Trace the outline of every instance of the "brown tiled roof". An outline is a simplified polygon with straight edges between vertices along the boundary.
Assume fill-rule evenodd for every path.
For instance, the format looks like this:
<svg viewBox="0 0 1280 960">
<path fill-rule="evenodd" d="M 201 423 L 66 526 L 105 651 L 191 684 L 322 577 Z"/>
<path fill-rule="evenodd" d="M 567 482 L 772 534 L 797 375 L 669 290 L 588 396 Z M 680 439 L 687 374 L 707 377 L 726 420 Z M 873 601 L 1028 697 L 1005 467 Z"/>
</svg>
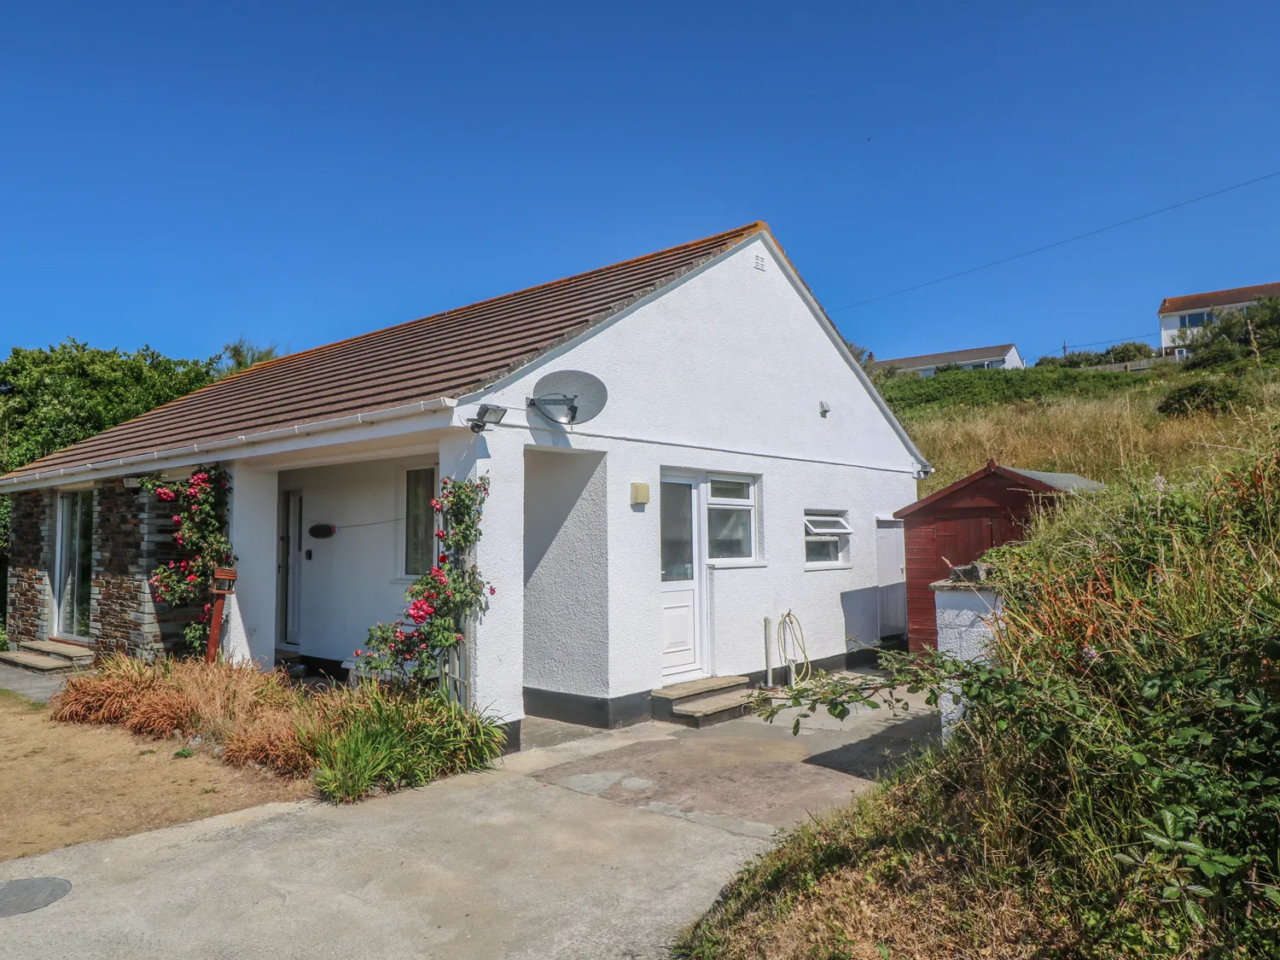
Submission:
<svg viewBox="0 0 1280 960">
<path fill-rule="evenodd" d="M 1014 348 L 1015 344 L 1002 344 L 1002 345 L 974 348 L 894 359 L 874 361 L 869 365 L 873 368 L 892 366 L 906 370 L 922 367 L 939 366 L 952 363 L 963 363 L 994 359 L 1002 359 Z"/>
<path fill-rule="evenodd" d="M 187 447 L 441 398 L 462 396 L 497 380 L 545 351 L 581 333 L 767 227 L 761 222 L 571 277 L 269 361 L 215 383 L 5 475 L 10 479 L 124 458 L 161 454 Z"/>
<path fill-rule="evenodd" d="M 1280 282 L 1250 286 L 1163 299 L 1158 311 L 1159 315 L 1209 309 L 1251 302 L 1259 299 L 1280 297 Z"/>
</svg>

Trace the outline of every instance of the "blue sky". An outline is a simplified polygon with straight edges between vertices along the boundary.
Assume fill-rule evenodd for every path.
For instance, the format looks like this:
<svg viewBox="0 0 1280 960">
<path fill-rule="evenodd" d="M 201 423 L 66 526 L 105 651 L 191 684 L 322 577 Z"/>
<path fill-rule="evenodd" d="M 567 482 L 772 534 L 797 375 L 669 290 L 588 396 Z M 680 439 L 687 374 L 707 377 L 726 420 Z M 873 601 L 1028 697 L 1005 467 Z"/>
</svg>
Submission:
<svg viewBox="0 0 1280 960">
<path fill-rule="evenodd" d="M 839 308 L 1280 169 L 1280 63 L 1266 41 L 1280 26 L 1276 3 L 643 3 L 48 3 L 6 6 L 0 25 L 0 345 L 41 346 L 71 335 L 97 346 L 152 346 L 177 356 L 207 356 L 238 335 L 299 350 L 764 219 L 847 337 L 886 357 L 1014 340 L 1029 357 L 1071 345 L 1153 333 L 1161 297 L 1280 280 L 1280 178 L 994 269 L 853 309 Z"/>
</svg>

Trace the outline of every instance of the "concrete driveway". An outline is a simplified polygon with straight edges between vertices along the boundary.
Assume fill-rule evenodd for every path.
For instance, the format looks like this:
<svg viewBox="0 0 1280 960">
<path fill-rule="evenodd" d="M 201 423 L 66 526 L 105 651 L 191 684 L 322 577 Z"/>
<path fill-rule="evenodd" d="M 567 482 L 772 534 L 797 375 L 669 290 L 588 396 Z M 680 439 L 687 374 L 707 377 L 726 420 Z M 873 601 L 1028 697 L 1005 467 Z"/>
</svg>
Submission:
<svg viewBox="0 0 1280 960">
<path fill-rule="evenodd" d="M 44 909 L 0 921 L 0 958 L 271 958 L 453 958 L 483 960 L 502 958 L 659 958 L 679 928 L 703 912 L 743 862 L 768 848 L 775 831 L 849 800 L 879 765 L 937 729 L 936 713 L 894 719 L 882 710 L 860 713 L 843 724 L 816 717 L 793 739 L 789 723 L 770 726 L 750 717 L 700 731 L 654 723 L 605 733 L 528 720 L 527 738 L 552 744 L 510 757 L 497 768 L 344 808 L 315 803 L 269 805 L 127 838 L 87 844 L 0 865 L 0 880 L 38 876 L 62 876 L 74 884 L 70 895 Z"/>
</svg>

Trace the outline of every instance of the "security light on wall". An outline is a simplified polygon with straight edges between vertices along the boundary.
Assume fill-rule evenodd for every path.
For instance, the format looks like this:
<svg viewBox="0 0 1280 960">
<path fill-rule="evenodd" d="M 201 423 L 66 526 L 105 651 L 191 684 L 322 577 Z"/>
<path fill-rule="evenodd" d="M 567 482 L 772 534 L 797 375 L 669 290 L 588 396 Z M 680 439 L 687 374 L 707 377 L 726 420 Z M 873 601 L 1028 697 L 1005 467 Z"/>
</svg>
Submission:
<svg viewBox="0 0 1280 960">
<path fill-rule="evenodd" d="M 479 434 L 485 430 L 487 426 L 499 424 L 505 416 L 506 408 L 489 404 L 480 404 L 476 416 L 468 420 L 472 432 Z"/>
</svg>

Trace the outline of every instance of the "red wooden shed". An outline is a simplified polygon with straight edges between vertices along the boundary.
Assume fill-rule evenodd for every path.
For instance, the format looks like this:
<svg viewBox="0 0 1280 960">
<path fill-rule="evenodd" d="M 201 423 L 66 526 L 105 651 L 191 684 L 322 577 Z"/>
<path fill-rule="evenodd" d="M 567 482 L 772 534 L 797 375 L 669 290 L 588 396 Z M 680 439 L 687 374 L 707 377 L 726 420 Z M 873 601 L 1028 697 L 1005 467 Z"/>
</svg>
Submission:
<svg viewBox="0 0 1280 960">
<path fill-rule="evenodd" d="M 1026 521 L 1043 498 L 1100 489 L 1102 484 L 1076 475 L 1023 470 L 999 465 L 992 460 L 982 469 L 896 512 L 894 516 L 904 521 L 908 616 L 908 648 L 913 652 L 936 648 L 937 635 L 934 596 L 928 585 L 949 576 L 951 567 L 971 563 L 991 548 L 1019 538 Z"/>
</svg>

